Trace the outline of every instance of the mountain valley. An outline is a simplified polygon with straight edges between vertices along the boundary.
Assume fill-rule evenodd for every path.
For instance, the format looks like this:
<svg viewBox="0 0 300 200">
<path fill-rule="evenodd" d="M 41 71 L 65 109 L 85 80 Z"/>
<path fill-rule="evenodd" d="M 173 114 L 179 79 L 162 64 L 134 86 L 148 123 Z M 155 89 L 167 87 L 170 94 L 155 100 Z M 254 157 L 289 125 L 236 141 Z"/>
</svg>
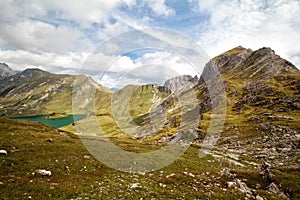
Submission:
<svg viewBox="0 0 300 200">
<path fill-rule="evenodd" d="M 91 78 L 85 75 L 52 74 L 38 69 L 27 69 L 21 72 L 14 72 L 5 64 L 1 64 L 0 73 L 0 149 L 7 151 L 7 155 L 1 155 L 0 188 L 1 198 L 66 199 L 184 199 L 300 199 L 300 173 L 299 169 L 300 153 L 300 71 L 293 64 L 277 55 L 272 49 L 264 47 L 255 51 L 238 46 L 213 58 L 205 67 L 201 77 L 185 75 L 166 80 L 165 84 L 161 86 L 155 84 L 139 85 L 129 85 L 117 91 L 113 91 L 97 83 Z M 92 119 L 97 120 L 101 129 L 112 142 L 127 151 L 138 152 L 147 152 L 156 150 L 165 146 L 169 143 L 183 141 L 188 137 L 185 130 L 190 130 L 196 139 L 183 145 L 190 145 L 185 154 L 169 166 L 158 171 L 134 173 L 128 173 L 109 168 L 93 157 L 82 144 L 79 138 L 84 134 L 100 137 L 99 130 L 90 125 Z M 47 115 L 56 118 L 72 114 L 84 114 L 88 117 L 57 129 L 37 122 L 17 121 L 9 118 L 25 116 Z M 208 131 L 220 126 L 221 130 L 217 138 L 215 145 L 210 146 L 204 157 L 198 155 L 205 146 Z M 87 101 L 84 107 L 82 99 L 74 98 L 89 92 L 90 87 L 93 94 L 94 102 Z M 223 88 L 215 82 L 214 69 L 219 71 Z M 211 120 L 222 116 L 224 111 L 224 124 L 211 124 Z M 48 177 L 37 173 L 38 168 L 52 171 L 52 175 Z M 18 190 L 12 198 L 10 193 L 11 189 Z"/>
</svg>

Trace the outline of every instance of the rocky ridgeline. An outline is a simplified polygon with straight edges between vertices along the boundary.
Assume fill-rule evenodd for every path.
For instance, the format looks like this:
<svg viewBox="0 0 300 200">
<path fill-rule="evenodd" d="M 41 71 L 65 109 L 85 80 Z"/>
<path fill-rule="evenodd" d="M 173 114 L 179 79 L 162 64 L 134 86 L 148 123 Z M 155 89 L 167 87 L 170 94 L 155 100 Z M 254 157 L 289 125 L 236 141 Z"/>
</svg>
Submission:
<svg viewBox="0 0 300 200">
<path fill-rule="evenodd" d="M 69 92 L 71 97 L 71 85 L 74 79 L 71 75 L 60 75 L 52 74 L 48 72 L 38 69 L 27 69 L 21 72 L 7 77 L 0 81 L 0 108 L 1 106 L 0 115 L 3 116 L 9 116 L 13 115 L 16 116 L 21 115 L 40 114 L 44 114 L 46 113 L 39 112 L 38 109 L 45 110 L 45 105 L 54 100 L 57 93 L 65 94 L 66 96 Z"/>
<path fill-rule="evenodd" d="M 12 90 L 21 84 L 25 81 L 31 78 L 35 75 L 44 75 L 45 77 L 50 74 L 50 73 L 43 71 L 39 69 L 27 69 L 22 72 L 7 77 L 2 80 L 0 80 L 0 96 L 3 96 L 7 94 Z M 34 89 L 33 87 L 32 89 Z M 19 90 L 18 92 L 20 92 Z"/>
<path fill-rule="evenodd" d="M 259 79 L 261 80 L 268 79 L 274 75 L 284 73 L 298 73 L 299 71 L 293 64 L 277 55 L 274 50 L 270 48 L 264 47 L 255 51 L 247 49 L 240 46 L 235 48 L 220 55 L 213 59 L 217 66 L 219 67 L 220 73 L 224 73 L 230 75 L 231 79 L 238 78 L 244 78 L 248 80 Z"/>
</svg>

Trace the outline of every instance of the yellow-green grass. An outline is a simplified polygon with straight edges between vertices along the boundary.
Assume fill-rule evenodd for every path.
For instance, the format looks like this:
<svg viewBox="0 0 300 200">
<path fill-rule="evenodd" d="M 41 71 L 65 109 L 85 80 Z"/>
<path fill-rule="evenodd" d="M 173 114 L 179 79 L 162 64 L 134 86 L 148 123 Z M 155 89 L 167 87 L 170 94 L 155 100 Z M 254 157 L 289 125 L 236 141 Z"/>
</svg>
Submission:
<svg viewBox="0 0 300 200">
<path fill-rule="evenodd" d="M 224 161 L 218 161 L 209 155 L 201 159 L 198 157 L 199 149 L 194 145 L 187 150 L 185 154 L 169 166 L 157 171 L 143 174 L 134 174 L 122 172 L 109 168 L 93 158 L 85 148 L 77 136 L 69 133 L 61 135 L 58 130 L 40 123 L 10 120 L 0 117 L 0 148 L 9 151 L 7 156 L 1 155 L 0 186 L 1 199 L 26 199 L 30 197 L 34 199 L 73 199 L 77 198 L 102 199 L 137 199 L 141 198 L 172 199 L 180 198 L 191 199 L 244 199 L 243 194 L 233 189 L 226 189 L 226 182 L 233 179 L 221 177 L 220 172 L 224 167 L 228 167 L 242 179 L 247 179 L 246 183 L 253 188 L 256 183 L 266 184 L 256 169 L 251 166 L 244 168 L 236 167 Z M 274 169 L 277 184 L 282 183 L 284 191 L 292 194 L 294 199 L 299 198 L 299 173 L 292 169 Z M 132 139 L 111 138 L 116 144 L 129 151 L 142 152 L 146 149 L 155 150 L 155 144 L 142 145 Z M 51 177 L 36 174 L 37 169 L 46 169 L 52 172 Z M 269 199 L 276 199 L 277 197 L 262 190 L 256 190 L 260 195 Z M 131 188 L 133 183 L 139 183 L 138 188 Z"/>
</svg>

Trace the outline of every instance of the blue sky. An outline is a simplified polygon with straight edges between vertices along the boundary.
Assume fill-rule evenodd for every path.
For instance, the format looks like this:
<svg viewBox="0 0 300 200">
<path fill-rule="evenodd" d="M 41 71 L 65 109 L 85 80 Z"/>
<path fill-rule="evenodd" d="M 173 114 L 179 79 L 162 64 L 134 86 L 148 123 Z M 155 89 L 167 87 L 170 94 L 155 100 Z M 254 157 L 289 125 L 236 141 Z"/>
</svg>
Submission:
<svg viewBox="0 0 300 200">
<path fill-rule="evenodd" d="M 300 2 L 296 0 L 247 0 L 243 1 L 233 0 L 114 0 L 107 1 L 103 0 L 51 0 L 47 1 L 37 0 L 19 1 L 2 0 L 0 4 L 1 9 L 0 16 L 0 61 L 9 64 L 13 69 L 20 70 L 31 67 L 36 67 L 58 73 L 70 72 L 74 73 L 81 69 L 89 55 L 103 42 L 126 31 L 150 27 L 166 28 L 175 31 L 192 39 L 204 49 L 211 58 L 238 45 L 255 50 L 264 46 L 272 47 L 276 53 L 292 62 L 299 68 L 300 64 Z M 149 66 L 149 61 L 156 60 L 156 65 L 165 61 L 176 68 L 187 67 L 186 63 L 172 55 L 165 52 L 134 51 L 123 55 L 113 54 L 119 48 L 118 43 L 111 47 L 112 53 L 108 55 L 101 54 L 97 61 L 101 64 L 101 60 L 109 59 L 122 65 L 119 71 L 108 71 L 105 83 L 110 86 L 119 78 L 120 70 L 124 70 L 124 64 L 132 68 L 138 66 Z M 188 69 L 177 73 L 192 73 Z M 158 77 L 159 81 L 167 77 Z M 149 74 L 150 78 L 155 74 Z M 117 87 L 121 86 L 113 84 Z"/>
</svg>

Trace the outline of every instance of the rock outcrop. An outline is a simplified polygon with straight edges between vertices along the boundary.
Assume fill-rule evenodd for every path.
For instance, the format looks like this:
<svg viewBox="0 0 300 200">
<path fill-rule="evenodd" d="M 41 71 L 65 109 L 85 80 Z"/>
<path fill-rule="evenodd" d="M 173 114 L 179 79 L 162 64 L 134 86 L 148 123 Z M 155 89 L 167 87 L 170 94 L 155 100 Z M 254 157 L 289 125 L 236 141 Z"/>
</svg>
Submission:
<svg viewBox="0 0 300 200">
<path fill-rule="evenodd" d="M 172 93 L 189 83 L 193 85 L 197 83 L 199 80 L 197 76 L 191 77 L 193 76 L 187 75 L 181 75 L 183 76 L 178 76 L 167 80 L 161 88 L 161 89 L 163 92 Z"/>
</svg>

